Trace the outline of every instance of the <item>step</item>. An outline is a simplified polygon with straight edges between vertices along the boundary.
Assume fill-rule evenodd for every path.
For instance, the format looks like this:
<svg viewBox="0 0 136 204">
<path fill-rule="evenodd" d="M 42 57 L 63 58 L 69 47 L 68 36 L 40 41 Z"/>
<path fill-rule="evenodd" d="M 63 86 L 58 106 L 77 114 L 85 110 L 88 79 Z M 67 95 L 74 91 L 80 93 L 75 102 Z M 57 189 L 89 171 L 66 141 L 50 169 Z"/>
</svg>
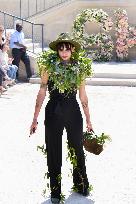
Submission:
<svg viewBox="0 0 136 204">
<path fill-rule="evenodd" d="M 93 62 L 92 67 L 94 74 L 92 78 L 88 78 L 86 79 L 86 83 L 87 85 L 102 86 L 136 86 L 136 61 L 132 62 L 124 63 L 111 62 L 103 63 L 99 63 Z M 31 84 L 32 83 L 40 83 L 40 78 L 30 79 Z M 47 47 L 46 50 L 48 49 Z"/>
<path fill-rule="evenodd" d="M 104 63 L 94 62 L 92 64 L 92 68 L 93 68 L 95 73 L 116 73 L 121 74 L 119 73 L 123 74 L 121 73 L 129 74 L 127 73 L 136 74 L 136 60 L 134 60 L 130 62 L 112 62 L 114 61 L 108 62 L 102 62 Z"/>
<path fill-rule="evenodd" d="M 29 81 L 30 83 L 35 84 L 40 84 L 41 80 L 41 78 L 37 76 L 38 77 L 31 77 Z"/>
<path fill-rule="evenodd" d="M 131 79 L 129 78 L 130 79 L 116 78 L 88 78 L 87 80 L 86 78 L 86 83 L 87 85 L 102 86 L 136 86 L 136 79 L 132 78 Z"/>
<path fill-rule="evenodd" d="M 29 49 L 33 49 L 33 43 L 26 43 L 27 48 Z M 34 48 L 40 48 L 40 43 L 34 43 Z"/>
<path fill-rule="evenodd" d="M 32 43 L 32 39 L 30 38 L 25 38 L 25 40 L 24 40 L 26 44 Z"/>
<path fill-rule="evenodd" d="M 106 78 L 87 78 L 86 81 L 86 85 L 102 86 L 136 86 L 136 79 L 122 79 Z M 31 78 L 30 81 L 30 83 L 37 84 L 39 84 L 41 81 L 39 77 L 34 77 L 36 78 Z"/>
<path fill-rule="evenodd" d="M 123 79 L 136 79 L 136 73 L 132 74 L 133 73 L 95 73 L 93 76 L 93 78 L 108 78 Z"/>
<path fill-rule="evenodd" d="M 107 78 L 124 79 L 136 79 L 136 61 L 131 61 L 133 62 L 120 62 L 122 63 L 118 62 L 119 63 L 115 62 L 111 62 L 101 63 L 93 62 L 92 67 L 94 73 L 93 78 Z"/>
<path fill-rule="evenodd" d="M 41 49 L 40 43 L 34 43 L 34 53 L 38 55 L 38 54 L 42 52 L 42 47 Z M 30 52 L 33 52 L 33 43 L 26 43 L 27 50 Z"/>
<path fill-rule="evenodd" d="M 41 53 L 42 52 L 42 48 L 41 47 L 37 48 L 34 47 L 34 53 L 37 55 Z M 32 48 L 28 50 L 31 52 L 33 52 L 33 48 Z"/>
<path fill-rule="evenodd" d="M 42 48 L 40 47 L 38 47 L 34 49 L 34 54 L 38 55 L 42 52 Z M 44 51 L 46 51 L 50 48 L 45 47 L 43 50 Z M 33 48 L 32 48 L 28 50 L 31 52 L 33 52 Z"/>
</svg>

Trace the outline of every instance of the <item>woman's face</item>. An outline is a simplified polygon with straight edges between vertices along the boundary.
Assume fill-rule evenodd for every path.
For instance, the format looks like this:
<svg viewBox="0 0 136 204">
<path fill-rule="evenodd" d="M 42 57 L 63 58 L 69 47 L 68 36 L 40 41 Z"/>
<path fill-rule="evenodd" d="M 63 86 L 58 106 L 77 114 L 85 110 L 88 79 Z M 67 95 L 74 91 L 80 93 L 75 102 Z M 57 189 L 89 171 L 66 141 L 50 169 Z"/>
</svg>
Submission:
<svg viewBox="0 0 136 204">
<path fill-rule="evenodd" d="M 2 50 L 4 51 L 2 52 L 7 52 L 9 50 L 9 46 L 5 44 L 6 45 L 4 45 Z"/>
<path fill-rule="evenodd" d="M 64 45 L 62 45 L 64 46 L 59 49 L 58 50 L 59 57 L 64 61 L 69 61 L 71 57 L 71 49 L 69 49 Z"/>
<path fill-rule="evenodd" d="M 2 35 L 4 31 L 4 29 L 1 25 L 0 27 L 0 35 Z"/>
</svg>

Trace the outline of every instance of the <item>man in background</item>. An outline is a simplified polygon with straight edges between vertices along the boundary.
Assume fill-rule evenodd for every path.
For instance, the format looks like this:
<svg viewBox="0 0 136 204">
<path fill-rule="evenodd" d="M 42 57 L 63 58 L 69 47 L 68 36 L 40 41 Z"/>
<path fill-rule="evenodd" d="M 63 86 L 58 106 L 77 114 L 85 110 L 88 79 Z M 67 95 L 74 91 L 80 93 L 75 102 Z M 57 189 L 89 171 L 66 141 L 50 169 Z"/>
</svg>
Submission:
<svg viewBox="0 0 136 204">
<path fill-rule="evenodd" d="M 17 23 L 16 26 L 16 31 L 11 34 L 10 43 L 10 47 L 12 50 L 12 55 L 14 59 L 12 63 L 18 67 L 19 67 L 20 60 L 22 60 L 25 65 L 27 76 L 27 81 L 29 81 L 29 79 L 32 75 L 30 64 L 30 60 L 29 57 L 26 52 L 27 47 L 25 46 L 24 39 L 24 34 L 22 30 L 23 27 L 22 26 L 20 23 Z M 17 71 L 17 76 L 16 76 L 18 80 L 18 73 Z"/>
</svg>

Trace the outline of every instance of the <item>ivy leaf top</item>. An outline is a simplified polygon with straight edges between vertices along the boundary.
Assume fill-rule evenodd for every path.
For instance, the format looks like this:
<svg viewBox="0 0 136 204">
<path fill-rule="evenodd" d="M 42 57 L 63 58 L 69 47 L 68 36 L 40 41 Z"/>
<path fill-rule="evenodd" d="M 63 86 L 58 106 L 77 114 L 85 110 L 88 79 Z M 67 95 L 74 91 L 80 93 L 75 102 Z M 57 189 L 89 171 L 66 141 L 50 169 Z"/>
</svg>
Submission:
<svg viewBox="0 0 136 204">
<path fill-rule="evenodd" d="M 39 56 L 37 61 L 40 75 L 43 71 L 47 71 L 49 75 L 51 82 L 52 80 L 54 84 L 54 88 L 58 89 L 60 93 L 64 93 L 65 91 L 68 93 L 78 89 L 83 81 L 86 79 L 84 78 L 91 77 L 92 75 L 92 60 L 86 56 L 85 52 L 84 51 L 72 53 L 71 59 L 69 63 L 64 63 L 64 61 L 61 61 L 59 57 L 58 56 L 57 52 L 50 50 L 46 51 L 45 51 Z"/>
</svg>

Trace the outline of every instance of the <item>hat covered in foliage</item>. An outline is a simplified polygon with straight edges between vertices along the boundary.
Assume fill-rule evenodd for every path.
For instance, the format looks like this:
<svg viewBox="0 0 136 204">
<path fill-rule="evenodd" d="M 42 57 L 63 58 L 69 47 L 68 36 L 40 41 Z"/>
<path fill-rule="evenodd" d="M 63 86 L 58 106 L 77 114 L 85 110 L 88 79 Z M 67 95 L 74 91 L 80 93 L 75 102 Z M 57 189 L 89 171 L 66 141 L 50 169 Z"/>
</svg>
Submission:
<svg viewBox="0 0 136 204">
<path fill-rule="evenodd" d="M 57 51 L 57 45 L 62 42 L 65 42 L 63 43 L 68 42 L 71 44 L 75 47 L 75 51 L 79 51 L 81 47 L 81 45 L 75 40 L 71 37 L 69 33 L 61 33 L 56 40 L 51 42 L 49 45 L 49 46 L 52 50 Z"/>
</svg>

